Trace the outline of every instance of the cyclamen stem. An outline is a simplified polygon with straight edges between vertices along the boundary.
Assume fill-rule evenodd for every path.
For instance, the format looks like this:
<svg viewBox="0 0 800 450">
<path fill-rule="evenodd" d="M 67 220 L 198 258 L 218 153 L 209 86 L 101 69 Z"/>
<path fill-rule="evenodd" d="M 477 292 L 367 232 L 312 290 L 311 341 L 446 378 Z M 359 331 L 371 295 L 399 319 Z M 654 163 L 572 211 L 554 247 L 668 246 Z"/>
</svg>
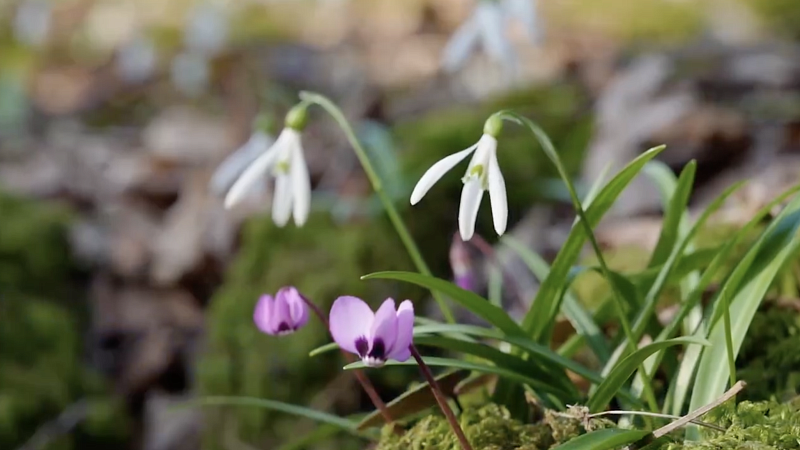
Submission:
<svg viewBox="0 0 800 450">
<path fill-rule="evenodd" d="M 411 258 L 420 273 L 427 276 L 433 276 L 414 241 L 391 200 L 383 188 L 381 180 L 371 163 L 364 149 L 358 140 L 352 128 L 339 108 L 327 98 L 319 94 L 304 91 L 300 93 L 301 100 L 307 104 L 315 104 L 321 107 L 338 123 L 352 147 L 375 192 L 378 196 L 384 207 L 388 216 Z M 455 324 L 455 317 L 440 293 L 432 291 L 433 296 L 437 303 L 446 321 L 451 324 Z"/>
<path fill-rule="evenodd" d="M 387 424 L 392 424 L 393 420 L 386 405 L 378 394 L 374 386 L 362 370 L 354 369 L 354 375 L 376 408 L 380 413 Z M 302 295 L 304 301 L 315 314 L 323 324 L 327 330 L 330 330 L 329 323 L 327 319 L 320 309 L 314 303 Z M 342 351 L 348 363 L 354 362 L 356 359 L 349 353 Z"/>
<path fill-rule="evenodd" d="M 440 408 L 444 414 L 449 424 L 464 450 L 472 450 L 471 445 L 467 439 L 455 415 L 449 405 L 445 396 L 441 390 L 435 378 L 429 368 L 425 363 L 415 346 L 412 343 L 409 349 L 411 354 L 417 363 L 422 373 L 429 385 Z"/>
</svg>

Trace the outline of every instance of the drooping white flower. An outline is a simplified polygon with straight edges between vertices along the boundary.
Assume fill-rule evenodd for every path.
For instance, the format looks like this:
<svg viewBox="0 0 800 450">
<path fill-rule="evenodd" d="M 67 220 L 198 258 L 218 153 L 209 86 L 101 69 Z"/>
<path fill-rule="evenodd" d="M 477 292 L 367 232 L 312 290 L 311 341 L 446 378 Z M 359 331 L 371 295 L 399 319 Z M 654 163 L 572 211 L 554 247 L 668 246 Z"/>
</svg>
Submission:
<svg viewBox="0 0 800 450">
<path fill-rule="evenodd" d="M 275 142 L 274 138 L 265 131 L 260 129 L 256 129 L 246 143 L 241 146 L 225 159 L 215 171 L 210 180 L 210 191 L 216 195 L 223 195 L 230 190 L 233 184 L 256 159 L 268 150 Z"/>
<path fill-rule="evenodd" d="M 473 154 L 465 175 L 462 179 L 464 186 L 462 190 L 458 221 L 460 234 L 463 240 L 470 240 L 474 234 L 476 220 L 482 198 L 485 191 L 489 190 L 494 227 L 499 236 L 506 231 L 508 212 L 507 196 L 504 178 L 500 170 L 496 154 L 497 144 L 496 138 L 501 129 L 501 120 L 495 117 L 491 117 L 484 126 L 484 133 L 476 144 L 466 149 L 443 158 L 428 169 L 419 180 L 412 193 L 410 201 L 412 205 L 418 203 L 435 183 L 457 164 L 471 154 Z"/>
<path fill-rule="evenodd" d="M 540 30 L 534 0 L 479 0 L 472 15 L 456 30 L 443 51 L 442 64 L 443 69 L 450 72 L 460 69 L 466 62 L 479 43 L 489 56 L 509 68 L 515 68 L 517 64 L 517 58 L 512 43 L 507 39 L 506 30 L 509 22 L 516 19 L 522 22 L 530 40 L 534 42 L 540 38 Z"/>
<path fill-rule="evenodd" d="M 275 177 L 275 185 L 272 208 L 272 217 L 275 224 L 282 227 L 287 224 L 291 215 L 297 226 L 303 226 L 309 215 L 311 195 L 311 183 L 301 141 L 300 131 L 305 127 L 305 106 L 299 106 L 287 113 L 286 125 L 274 143 L 270 146 L 246 168 L 227 193 L 224 203 L 226 208 L 231 208 L 242 200 L 250 190 L 266 177 Z"/>
</svg>

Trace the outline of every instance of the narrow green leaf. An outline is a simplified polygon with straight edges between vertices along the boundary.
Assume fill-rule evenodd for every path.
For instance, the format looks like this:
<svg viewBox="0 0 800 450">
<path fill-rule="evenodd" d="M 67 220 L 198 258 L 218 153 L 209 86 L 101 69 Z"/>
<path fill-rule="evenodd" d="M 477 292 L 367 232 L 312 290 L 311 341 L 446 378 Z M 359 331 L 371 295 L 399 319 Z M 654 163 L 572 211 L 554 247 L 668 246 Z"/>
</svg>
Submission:
<svg viewBox="0 0 800 450">
<path fill-rule="evenodd" d="M 565 443 L 552 448 L 552 450 L 612 450 L 638 441 L 646 437 L 651 432 L 639 430 L 630 430 L 615 428 L 608 428 L 595 431 L 576 437 Z"/>
<path fill-rule="evenodd" d="M 292 415 L 309 419 L 314 421 L 331 425 L 360 437 L 370 437 L 374 439 L 374 435 L 368 435 L 357 431 L 357 423 L 342 417 L 308 408 L 272 400 L 247 397 L 223 396 L 210 396 L 201 398 L 195 401 L 191 401 L 181 406 L 190 406 L 194 405 L 203 406 L 238 406 L 257 407 L 264 408 Z"/>
<path fill-rule="evenodd" d="M 673 320 L 657 337 L 656 341 L 668 339 L 679 329 L 683 320 L 695 306 L 699 304 L 707 288 L 711 284 L 720 268 L 730 259 L 730 255 L 734 248 L 759 225 L 775 206 L 800 190 L 800 185 L 796 185 L 781 194 L 757 211 L 753 218 L 749 221 L 728 239 L 708 266 L 694 290 L 690 294 L 681 304 L 680 308 Z M 694 384 L 693 376 L 701 354 L 701 348 L 690 346 L 685 353 L 672 386 L 668 393 L 668 402 L 672 408 L 670 412 L 675 415 L 682 414 L 686 396 Z M 741 262 L 751 261 L 752 255 L 746 255 Z M 659 359 L 652 361 L 653 367 L 658 363 Z M 759 239 L 751 249 L 760 245 Z M 705 337 L 704 331 L 698 336 Z"/>
<path fill-rule="evenodd" d="M 566 280 L 571 267 L 576 261 L 587 238 L 584 228 L 576 223 L 572 228 L 568 237 L 552 264 L 550 274 L 542 283 L 539 289 L 530 309 L 523 320 L 522 326 L 536 341 L 540 340 L 560 309 L 560 291 Z M 624 168 L 606 184 L 593 200 L 586 211 L 586 216 L 591 227 L 595 227 L 627 185 L 635 178 L 645 164 L 663 150 L 663 145 L 649 150 L 638 157 Z"/>
<path fill-rule="evenodd" d="M 453 369 L 461 369 L 490 374 L 498 375 L 520 383 L 535 386 L 543 384 L 539 380 L 506 368 L 483 363 L 465 361 L 456 359 L 435 357 L 422 357 L 426 364 L 431 367 L 441 367 Z M 412 358 L 404 362 L 392 361 L 387 361 L 386 366 L 417 366 L 416 362 Z M 368 367 L 363 362 L 359 361 L 345 365 L 344 370 L 361 369 L 367 369 Z"/>
<path fill-rule="evenodd" d="M 507 334 L 521 336 L 525 334 L 518 324 L 502 309 L 491 303 L 473 292 L 462 289 L 448 281 L 416 273 L 395 271 L 384 271 L 361 276 L 362 280 L 379 279 L 390 279 L 409 282 L 446 295 L 469 310 L 474 314 L 490 323 Z"/>
<path fill-rule="evenodd" d="M 733 343 L 733 355 L 737 355 L 754 315 L 778 272 L 788 258 L 794 256 L 800 243 L 797 232 L 800 227 L 800 198 L 793 201 L 764 233 L 764 239 L 760 239 L 761 244 L 754 253 L 758 254 L 749 268 L 740 271 L 734 270 L 734 274 L 722 285 L 718 298 L 722 299 L 724 295 L 728 295 L 733 299 L 730 303 L 731 331 Z M 708 335 L 713 347 L 704 350 L 700 360 L 689 408 L 698 408 L 708 403 L 723 393 L 727 385 L 730 374 L 727 362 L 726 343 L 723 323 L 719 320 L 714 321 L 712 316 Z M 725 303 L 718 300 L 715 305 L 715 311 L 721 311 Z"/>
<path fill-rule="evenodd" d="M 505 353 L 491 346 L 485 344 L 468 342 L 453 338 L 441 336 L 422 335 L 414 338 L 415 344 L 422 346 L 433 346 L 478 357 L 492 363 L 497 366 L 520 374 L 536 381 L 536 383 L 529 383 L 531 387 L 538 392 L 556 395 L 564 403 L 572 403 L 578 401 L 579 394 L 565 373 L 546 372 L 535 365 L 519 357 Z"/>
<path fill-rule="evenodd" d="M 683 254 L 686 247 L 695 235 L 713 213 L 723 205 L 725 200 L 744 184 L 738 183 L 729 188 L 706 208 L 692 227 L 672 250 L 667 260 L 645 296 L 643 304 L 633 324 L 633 337 L 638 341 L 643 335 L 648 325 L 653 318 L 658 300 L 669 279 L 672 272 Z M 617 363 L 628 350 L 628 343 L 620 343 L 605 366 L 602 373 L 607 374 L 615 367 Z M 649 377 L 652 370 L 648 370 Z"/>
<path fill-rule="evenodd" d="M 708 342 L 701 339 L 683 337 L 660 342 L 654 342 L 636 351 L 620 361 L 608 374 L 596 390 L 590 397 L 587 405 L 591 411 L 598 412 L 605 408 L 623 386 L 638 367 L 652 354 L 671 346 L 686 344 L 691 344 L 708 345 Z"/>
<path fill-rule="evenodd" d="M 664 164 L 654 161 L 644 167 L 643 172 L 655 179 L 657 183 L 661 185 L 662 195 L 668 199 L 663 218 L 661 232 L 655 248 L 652 254 L 648 267 L 660 265 L 666 262 L 678 240 L 680 223 L 685 219 L 687 207 L 694 181 L 697 165 L 696 161 L 692 160 L 684 168 L 676 182 L 673 184 L 674 175 Z"/>
<path fill-rule="evenodd" d="M 605 363 L 610 355 L 610 350 L 600 327 L 596 324 L 591 316 L 569 290 L 565 287 L 562 311 L 580 336 L 584 336 L 588 344 L 601 363 Z M 516 253 L 538 280 L 544 280 L 550 275 L 550 267 L 542 257 L 519 241 L 509 236 L 504 236 L 500 242 Z"/>
<path fill-rule="evenodd" d="M 390 402 L 386 404 L 387 409 L 393 420 L 400 420 L 429 408 L 436 406 L 436 400 L 427 382 L 414 386 Z M 456 388 L 462 380 L 466 378 L 468 372 L 464 371 L 456 371 L 443 374 L 435 377 L 438 385 L 443 394 L 448 397 L 454 396 Z M 365 417 L 356 427 L 360 431 L 374 427 L 381 426 L 385 423 L 380 411 L 375 411 Z"/>
</svg>

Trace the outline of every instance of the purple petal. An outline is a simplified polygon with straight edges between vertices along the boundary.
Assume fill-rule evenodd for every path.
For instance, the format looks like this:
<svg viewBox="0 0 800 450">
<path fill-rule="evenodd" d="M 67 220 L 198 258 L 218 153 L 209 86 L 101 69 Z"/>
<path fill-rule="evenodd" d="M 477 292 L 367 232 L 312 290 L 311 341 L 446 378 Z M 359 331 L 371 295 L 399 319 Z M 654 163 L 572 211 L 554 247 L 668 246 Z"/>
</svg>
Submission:
<svg viewBox="0 0 800 450">
<path fill-rule="evenodd" d="M 472 275 L 469 273 L 459 275 L 455 277 L 455 284 L 462 289 L 472 291 L 474 288 L 474 283 Z"/>
<path fill-rule="evenodd" d="M 266 295 L 262 295 L 257 302 L 254 313 L 254 321 L 257 327 L 263 332 L 269 334 L 274 334 L 273 330 L 270 323 L 274 304 L 274 300 L 272 296 Z"/>
<path fill-rule="evenodd" d="M 381 306 L 375 314 L 374 320 L 370 332 L 370 352 L 375 353 L 374 357 L 379 360 L 384 360 L 389 359 L 385 356 L 394 348 L 397 336 L 397 314 L 394 299 L 388 298 Z"/>
<path fill-rule="evenodd" d="M 400 305 L 397 311 L 396 318 L 397 327 L 396 334 L 396 339 L 394 344 L 388 354 L 386 359 L 394 359 L 401 362 L 407 360 L 410 355 L 409 350 L 413 337 L 414 312 L 413 303 L 409 300 L 405 300 Z"/>
<path fill-rule="evenodd" d="M 331 308 L 329 321 L 331 334 L 335 342 L 344 350 L 361 356 L 356 348 L 356 341 L 360 339 L 367 340 L 375 317 L 369 306 L 362 300 L 356 297 L 350 296 L 341 296 L 335 300 Z"/>
<path fill-rule="evenodd" d="M 288 300 L 285 295 L 276 295 L 274 305 L 272 312 L 272 317 L 270 321 L 270 326 L 275 334 L 281 335 L 289 333 L 293 331 L 292 322 Z"/>
<path fill-rule="evenodd" d="M 294 287 L 287 287 L 281 288 L 275 296 L 284 296 L 289 306 L 289 316 L 290 314 L 292 328 L 296 330 L 304 326 L 308 320 L 308 306 L 299 291 Z"/>
</svg>

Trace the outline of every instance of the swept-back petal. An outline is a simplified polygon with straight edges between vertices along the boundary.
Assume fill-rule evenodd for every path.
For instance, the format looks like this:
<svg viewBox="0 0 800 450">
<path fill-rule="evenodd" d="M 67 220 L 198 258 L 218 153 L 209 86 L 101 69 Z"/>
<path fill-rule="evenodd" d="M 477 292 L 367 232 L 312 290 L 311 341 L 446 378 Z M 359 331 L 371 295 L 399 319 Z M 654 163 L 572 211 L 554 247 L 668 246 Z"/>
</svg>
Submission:
<svg viewBox="0 0 800 450">
<path fill-rule="evenodd" d="M 265 178 L 270 168 L 276 161 L 279 151 L 276 143 L 268 150 L 254 161 L 241 175 L 232 186 L 225 198 L 224 203 L 225 208 L 231 208 L 240 202 L 245 196 L 260 180 Z"/>
<path fill-rule="evenodd" d="M 478 42 L 480 35 L 475 15 L 473 15 L 464 22 L 453 34 L 443 50 L 441 66 L 445 71 L 452 72 L 457 70 L 464 65 L 471 53 L 475 48 Z"/>
<path fill-rule="evenodd" d="M 410 201 L 412 205 L 418 203 L 435 183 L 446 173 L 450 170 L 458 163 L 464 159 L 477 148 L 477 144 L 459 152 L 450 155 L 440 160 L 428 169 L 419 180 L 412 193 Z"/>
<path fill-rule="evenodd" d="M 362 338 L 368 340 L 374 319 L 374 314 L 368 305 L 362 300 L 356 297 L 350 296 L 341 296 L 335 300 L 330 311 L 329 324 L 331 334 L 335 342 L 343 349 L 349 352 L 357 354 L 359 353 L 356 347 L 356 341 Z"/>
<path fill-rule="evenodd" d="M 462 189 L 461 201 L 459 211 L 459 230 L 461 237 L 464 241 L 470 240 L 474 234 L 476 220 L 483 194 L 483 190 L 480 178 L 469 178 Z"/>
<path fill-rule="evenodd" d="M 272 215 L 273 221 L 277 226 L 282 227 L 287 224 L 291 213 L 292 204 L 291 177 L 289 174 L 280 173 L 276 177 L 272 209 Z"/>
<path fill-rule="evenodd" d="M 395 343 L 388 352 L 387 359 L 394 359 L 401 362 L 406 360 L 411 355 L 407 353 L 413 339 L 414 308 L 411 300 L 404 300 L 399 306 L 397 312 L 397 330 Z"/>
<path fill-rule="evenodd" d="M 209 188 L 213 194 L 221 196 L 226 193 L 241 174 L 261 155 L 268 150 L 274 142 L 273 138 L 265 133 L 260 131 L 255 131 L 251 136 L 246 143 L 237 149 L 224 160 L 215 171 L 209 183 Z"/>
<path fill-rule="evenodd" d="M 504 179 L 499 167 L 496 152 L 492 152 L 489 164 L 488 183 L 494 227 L 498 235 L 503 235 L 507 226 L 508 212 L 507 193 Z"/>
<path fill-rule="evenodd" d="M 370 331 L 371 351 L 379 341 L 383 346 L 381 353 L 384 360 L 387 359 L 386 355 L 394 346 L 397 336 L 397 314 L 394 300 L 390 298 L 385 300 L 375 314 L 374 321 Z"/>
<path fill-rule="evenodd" d="M 257 302 L 254 312 L 254 322 L 261 331 L 268 334 L 274 334 L 273 330 L 271 326 L 272 312 L 274 304 L 274 300 L 272 296 L 268 295 L 262 295 Z"/>
<path fill-rule="evenodd" d="M 311 184 L 307 165 L 304 156 L 299 134 L 297 134 L 297 139 L 295 144 L 293 144 L 293 151 L 290 171 L 293 202 L 293 216 L 295 225 L 300 226 L 304 225 L 309 215 L 311 196 Z"/>
</svg>

